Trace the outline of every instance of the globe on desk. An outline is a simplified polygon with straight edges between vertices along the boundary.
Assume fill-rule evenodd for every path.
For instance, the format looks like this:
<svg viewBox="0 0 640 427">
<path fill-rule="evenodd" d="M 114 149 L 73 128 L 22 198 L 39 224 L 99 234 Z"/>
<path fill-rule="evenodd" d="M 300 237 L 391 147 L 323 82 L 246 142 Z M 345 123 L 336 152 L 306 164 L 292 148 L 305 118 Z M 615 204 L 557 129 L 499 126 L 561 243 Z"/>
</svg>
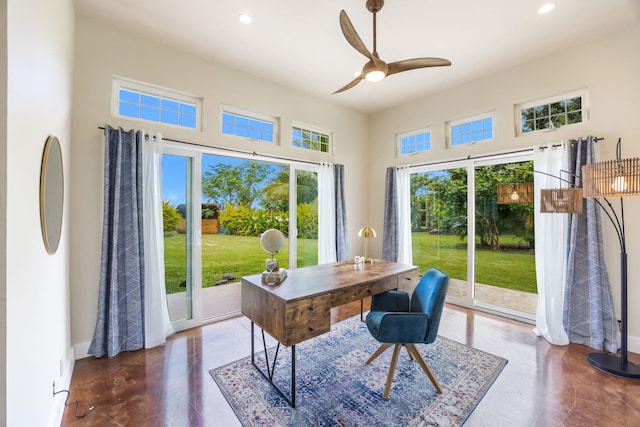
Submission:
<svg viewBox="0 0 640 427">
<path fill-rule="evenodd" d="M 285 238 L 282 232 L 276 229 L 268 229 L 262 235 L 260 240 L 261 248 L 271 255 L 271 259 L 267 259 L 265 264 L 266 264 L 265 272 L 263 274 L 263 282 L 267 284 L 275 284 L 280 282 L 283 278 L 278 264 L 274 257 L 274 255 L 285 245 Z"/>
</svg>

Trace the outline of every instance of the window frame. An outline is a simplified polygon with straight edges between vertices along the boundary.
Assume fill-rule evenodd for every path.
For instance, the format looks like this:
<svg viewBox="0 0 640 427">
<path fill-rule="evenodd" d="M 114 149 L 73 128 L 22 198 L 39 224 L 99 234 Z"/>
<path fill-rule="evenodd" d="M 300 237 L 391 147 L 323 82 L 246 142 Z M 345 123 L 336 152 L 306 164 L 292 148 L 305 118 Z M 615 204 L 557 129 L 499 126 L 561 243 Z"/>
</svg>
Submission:
<svg viewBox="0 0 640 427">
<path fill-rule="evenodd" d="M 277 117 L 265 114 L 255 112 L 240 108 L 227 105 L 221 105 L 220 114 L 219 118 L 220 122 L 220 131 L 222 135 L 234 137 L 256 142 L 272 143 L 280 146 L 280 121 Z M 273 129 L 272 134 L 272 142 L 261 138 L 254 138 L 250 136 L 239 135 L 234 133 L 228 133 L 224 132 L 224 115 L 225 113 L 245 118 L 263 122 L 271 123 Z"/>
<path fill-rule="evenodd" d="M 589 92 L 587 88 L 583 88 L 554 96 L 548 97 L 514 105 L 514 112 L 515 134 L 519 136 L 551 131 L 558 128 L 583 124 L 589 122 L 589 110 L 590 106 L 589 97 Z M 522 111 L 531 108 L 541 107 L 568 100 L 577 97 L 581 97 L 581 122 L 571 123 L 558 126 L 536 129 L 524 132 L 523 128 Z M 552 114 L 550 113 L 544 117 L 552 118 Z M 565 110 L 565 116 L 569 113 Z"/>
<path fill-rule="evenodd" d="M 292 122 L 291 129 L 291 146 L 294 148 L 302 149 L 320 153 L 333 154 L 334 147 L 333 138 L 333 132 L 329 131 L 329 130 L 299 122 Z M 295 145 L 293 132 L 294 134 L 295 129 L 299 129 L 301 131 L 306 131 L 312 133 L 316 133 L 327 137 L 327 151 L 318 150 L 310 147 L 308 148 L 302 145 Z"/>
<path fill-rule="evenodd" d="M 429 151 L 431 151 L 432 135 L 432 129 L 429 125 L 429 127 L 422 128 L 415 130 L 401 133 L 397 134 L 396 139 L 397 156 L 410 156 Z M 419 150 L 403 153 L 403 139 L 407 138 L 416 137 L 429 134 L 428 142 L 423 142 L 426 148 Z M 414 146 L 418 144 L 415 142 Z"/>
<path fill-rule="evenodd" d="M 468 146 L 480 142 L 491 141 L 496 138 L 496 116 L 495 111 L 488 112 L 449 121 L 446 122 L 447 142 L 448 147 Z M 472 139 L 467 142 L 462 142 L 454 144 L 453 127 L 469 124 L 471 127 L 471 135 L 479 130 L 473 130 L 473 123 L 480 121 L 481 122 L 487 119 L 491 119 L 491 138 L 483 138 L 476 140 Z M 485 133 L 484 126 L 479 132 Z M 463 135 L 468 133 L 465 132 Z"/>
<path fill-rule="evenodd" d="M 111 112 L 112 116 L 127 119 L 157 124 L 184 129 L 201 131 L 202 127 L 202 98 L 197 96 L 167 88 L 118 76 L 113 76 L 112 81 L 112 101 Z M 142 95 L 146 95 L 153 98 L 157 98 L 161 102 L 165 100 L 178 103 L 178 123 L 176 124 L 160 120 L 153 120 L 141 117 L 137 117 L 120 114 L 120 90 L 125 90 L 131 92 L 137 92 Z M 195 108 L 195 126 L 193 127 L 179 124 L 179 107 L 184 104 L 192 104 Z M 142 101 L 136 105 L 142 106 Z M 162 109 L 160 106 L 159 110 L 161 113 Z"/>
</svg>

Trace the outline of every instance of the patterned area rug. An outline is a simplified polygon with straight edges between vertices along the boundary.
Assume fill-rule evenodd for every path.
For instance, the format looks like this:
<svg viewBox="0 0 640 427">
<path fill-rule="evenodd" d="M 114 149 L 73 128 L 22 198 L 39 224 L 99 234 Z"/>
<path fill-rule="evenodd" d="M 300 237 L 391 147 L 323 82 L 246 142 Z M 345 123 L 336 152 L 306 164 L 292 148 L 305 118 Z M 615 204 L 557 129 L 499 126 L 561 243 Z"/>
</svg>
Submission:
<svg viewBox="0 0 640 427">
<path fill-rule="evenodd" d="M 507 363 L 505 359 L 480 351 L 439 336 L 432 345 L 417 345 L 445 392 L 439 395 L 416 361 L 409 360 L 407 352 L 403 349 L 400 355 L 389 399 L 385 400 L 382 395 L 393 350 L 389 349 L 369 365 L 364 363 L 380 344 L 371 337 L 359 315 L 332 326 L 331 332 L 296 345 L 296 409 L 291 408 L 251 364 L 250 356 L 209 372 L 244 426 L 457 426 L 463 424 Z M 275 381 L 290 396 L 290 349 L 281 346 L 275 373 Z M 264 353 L 256 353 L 256 361 L 264 368 Z M 270 363 L 276 348 L 268 350 Z M 261 348 L 261 340 L 256 339 L 256 348 Z"/>
</svg>

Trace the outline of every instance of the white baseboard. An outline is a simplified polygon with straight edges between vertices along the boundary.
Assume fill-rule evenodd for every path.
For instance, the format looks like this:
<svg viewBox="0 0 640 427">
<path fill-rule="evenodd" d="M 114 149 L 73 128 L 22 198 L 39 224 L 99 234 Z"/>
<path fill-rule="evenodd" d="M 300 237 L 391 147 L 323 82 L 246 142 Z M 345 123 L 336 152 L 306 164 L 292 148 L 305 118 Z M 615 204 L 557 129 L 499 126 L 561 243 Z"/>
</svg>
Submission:
<svg viewBox="0 0 640 427">
<path fill-rule="evenodd" d="M 69 349 L 66 359 L 62 368 L 61 376 L 55 380 L 55 386 L 52 390 L 52 392 L 58 392 L 62 390 L 69 390 L 73 371 L 75 364 L 75 358 L 72 357 L 73 349 Z M 49 425 L 51 427 L 57 427 L 61 425 L 65 407 L 65 403 L 67 399 L 67 393 L 58 393 L 53 396 L 53 410 L 50 416 Z"/>
<path fill-rule="evenodd" d="M 88 352 L 90 345 L 90 341 L 85 342 L 74 345 L 74 356 L 75 360 L 77 360 L 85 358 L 90 356 Z"/>
<path fill-rule="evenodd" d="M 640 354 L 640 337 L 628 336 L 627 340 L 628 350 L 630 352 L 637 353 L 635 354 Z"/>
</svg>

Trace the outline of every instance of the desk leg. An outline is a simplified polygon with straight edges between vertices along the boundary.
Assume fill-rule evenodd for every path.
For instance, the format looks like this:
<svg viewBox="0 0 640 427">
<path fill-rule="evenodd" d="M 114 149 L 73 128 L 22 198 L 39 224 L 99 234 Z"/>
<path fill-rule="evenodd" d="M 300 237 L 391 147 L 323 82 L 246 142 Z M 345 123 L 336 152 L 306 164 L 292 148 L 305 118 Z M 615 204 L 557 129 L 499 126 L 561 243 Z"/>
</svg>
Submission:
<svg viewBox="0 0 640 427">
<path fill-rule="evenodd" d="M 291 348 L 292 351 L 291 356 L 291 397 L 291 402 L 290 402 L 292 407 L 295 408 L 296 388 L 295 376 L 296 370 L 296 361 L 295 350 L 295 346 L 294 344 Z"/>
<path fill-rule="evenodd" d="M 280 395 L 293 408 L 295 408 L 296 388 L 295 374 L 296 370 L 296 366 L 295 345 L 291 346 L 291 395 L 290 399 L 273 380 L 274 373 L 280 345 L 278 341 L 273 361 L 270 367 L 269 363 L 264 332 L 262 329 L 262 337 L 265 360 L 267 370 L 266 372 L 259 366 L 255 363 L 254 326 L 253 320 L 251 323 L 251 363 L 258 371 L 272 386 Z"/>
</svg>

